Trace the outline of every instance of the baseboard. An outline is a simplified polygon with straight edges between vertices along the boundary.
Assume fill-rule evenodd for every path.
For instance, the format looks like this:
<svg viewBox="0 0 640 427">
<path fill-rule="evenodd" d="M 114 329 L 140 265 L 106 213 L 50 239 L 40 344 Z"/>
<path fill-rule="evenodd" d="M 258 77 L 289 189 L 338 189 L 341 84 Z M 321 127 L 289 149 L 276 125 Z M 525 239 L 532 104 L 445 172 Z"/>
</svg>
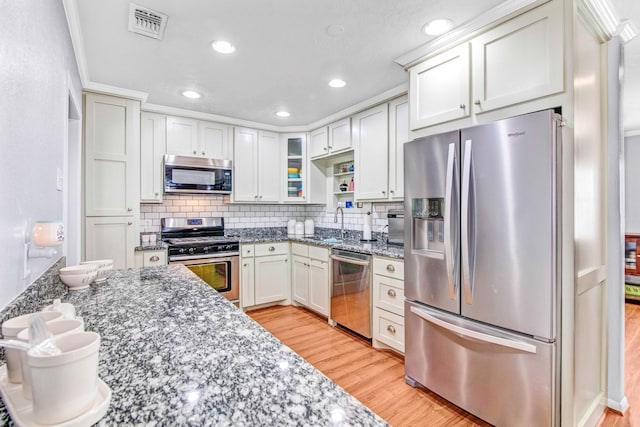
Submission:
<svg viewBox="0 0 640 427">
<path fill-rule="evenodd" d="M 624 395 L 621 401 L 615 401 L 611 399 L 607 399 L 607 404 L 608 408 L 612 410 L 621 414 L 624 414 L 629 407 L 629 404 L 627 399 Z"/>
</svg>

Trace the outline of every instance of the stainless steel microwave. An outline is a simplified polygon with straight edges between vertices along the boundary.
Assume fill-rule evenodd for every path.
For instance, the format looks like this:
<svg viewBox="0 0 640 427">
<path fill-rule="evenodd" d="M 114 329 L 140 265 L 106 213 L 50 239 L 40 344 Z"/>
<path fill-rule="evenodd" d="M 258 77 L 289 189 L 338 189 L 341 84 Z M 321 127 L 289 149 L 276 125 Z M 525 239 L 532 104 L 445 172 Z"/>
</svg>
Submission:
<svg viewBox="0 0 640 427">
<path fill-rule="evenodd" d="M 172 155 L 165 155 L 164 160 L 164 179 L 165 183 L 164 190 L 165 193 L 174 193 L 219 194 L 230 194 L 232 191 L 232 161 Z"/>
</svg>

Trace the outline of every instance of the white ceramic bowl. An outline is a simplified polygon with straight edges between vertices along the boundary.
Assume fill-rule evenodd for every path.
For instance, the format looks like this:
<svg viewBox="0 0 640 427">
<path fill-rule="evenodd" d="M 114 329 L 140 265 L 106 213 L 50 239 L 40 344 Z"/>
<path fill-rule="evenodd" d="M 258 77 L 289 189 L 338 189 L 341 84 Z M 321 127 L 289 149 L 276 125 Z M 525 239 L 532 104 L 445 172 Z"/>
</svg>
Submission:
<svg viewBox="0 0 640 427">
<path fill-rule="evenodd" d="M 95 282 L 98 283 L 104 281 L 107 277 L 109 273 L 113 268 L 113 260 L 109 259 L 100 260 L 88 261 L 81 262 L 81 265 L 95 265 L 98 269 L 98 273 Z"/>
<path fill-rule="evenodd" d="M 85 275 L 88 273 L 97 271 L 98 267 L 91 264 L 85 265 L 78 265 L 74 266 L 64 267 L 59 270 L 59 275 L 62 276 Z"/>
<path fill-rule="evenodd" d="M 59 275 L 61 281 L 68 286 L 70 290 L 75 290 L 84 289 L 88 287 L 95 279 L 98 273 L 97 270 L 96 270 L 80 275 Z"/>
</svg>

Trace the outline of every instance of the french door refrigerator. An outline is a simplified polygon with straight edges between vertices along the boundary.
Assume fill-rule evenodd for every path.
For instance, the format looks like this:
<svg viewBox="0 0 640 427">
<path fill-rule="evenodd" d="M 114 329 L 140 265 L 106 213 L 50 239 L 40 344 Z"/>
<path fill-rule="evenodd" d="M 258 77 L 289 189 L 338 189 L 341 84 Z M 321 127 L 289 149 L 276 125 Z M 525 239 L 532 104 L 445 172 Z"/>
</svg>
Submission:
<svg viewBox="0 0 640 427">
<path fill-rule="evenodd" d="M 448 133 L 427 137 L 405 144 L 405 365 L 407 382 L 412 385 L 422 385 L 489 423 L 500 426 L 549 426 L 559 423 L 559 371 L 560 229 L 560 116 L 548 110 Z"/>
</svg>

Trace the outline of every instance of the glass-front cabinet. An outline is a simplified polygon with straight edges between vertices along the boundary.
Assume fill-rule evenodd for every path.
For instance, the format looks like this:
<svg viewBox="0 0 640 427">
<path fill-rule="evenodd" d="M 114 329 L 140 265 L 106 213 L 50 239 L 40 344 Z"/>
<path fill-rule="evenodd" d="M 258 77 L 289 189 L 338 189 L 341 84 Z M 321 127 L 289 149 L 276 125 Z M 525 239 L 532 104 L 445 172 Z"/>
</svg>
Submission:
<svg viewBox="0 0 640 427">
<path fill-rule="evenodd" d="M 286 155 L 286 171 L 283 171 L 283 176 L 286 177 L 286 192 L 283 198 L 285 202 L 305 202 L 307 199 L 308 188 L 306 176 L 307 172 L 306 151 L 306 136 L 303 134 L 297 134 L 293 135 L 283 135 Z"/>
<path fill-rule="evenodd" d="M 625 237 L 625 297 L 626 299 L 640 302 L 640 264 L 637 259 L 640 255 L 638 252 L 640 240 L 640 235 L 632 234 L 627 234 Z"/>
</svg>

